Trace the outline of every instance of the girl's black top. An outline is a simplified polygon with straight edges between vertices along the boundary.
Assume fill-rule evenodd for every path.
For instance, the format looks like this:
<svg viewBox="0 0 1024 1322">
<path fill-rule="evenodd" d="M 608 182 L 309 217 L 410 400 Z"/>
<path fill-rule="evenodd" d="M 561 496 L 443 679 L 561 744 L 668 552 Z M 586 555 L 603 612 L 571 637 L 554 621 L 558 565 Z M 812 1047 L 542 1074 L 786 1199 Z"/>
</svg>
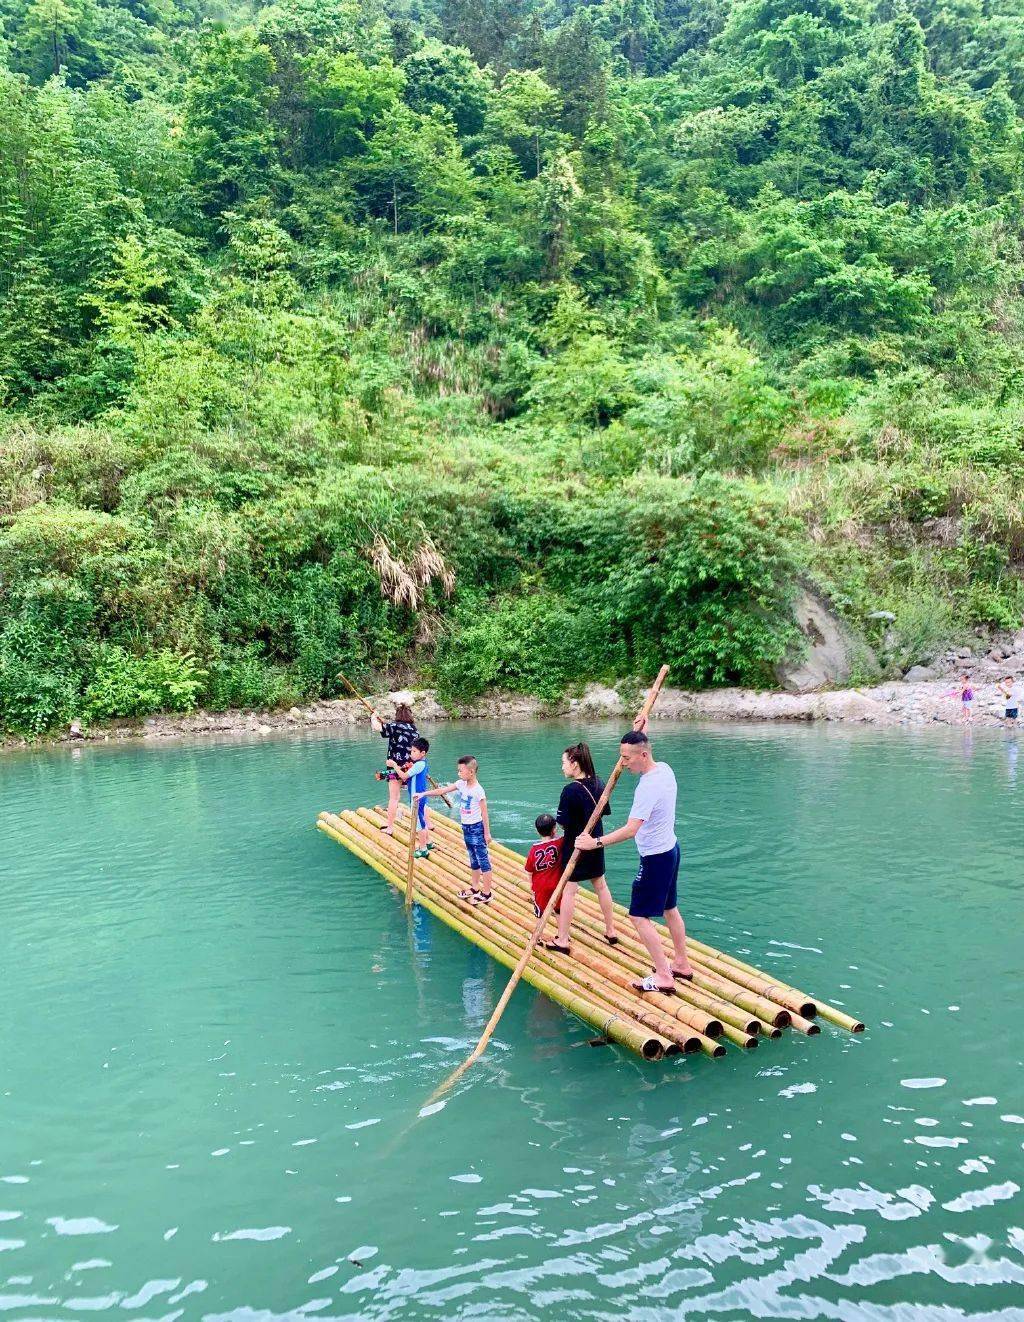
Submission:
<svg viewBox="0 0 1024 1322">
<path fill-rule="evenodd" d="M 604 788 L 604 782 L 598 777 L 594 776 L 568 782 L 562 790 L 555 819 L 563 828 L 564 841 L 562 855 L 563 867 L 567 864 L 578 836 L 584 829 Z M 604 875 L 605 867 L 603 847 L 582 852 L 574 873 L 574 880 L 591 880 Z M 595 837 L 601 836 L 603 828 L 599 819 L 592 832 Z M 602 811 L 601 818 L 610 815 L 611 808 L 609 802 Z"/>
<path fill-rule="evenodd" d="M 387 757 L 403 767 L 412 760 L 411 753 L 411 745 L 417 734 L 416 726 L 408 722 L 390 722 L 382 724 L 381 737 L 388 739 L 388 746 Z"/>
</svg>

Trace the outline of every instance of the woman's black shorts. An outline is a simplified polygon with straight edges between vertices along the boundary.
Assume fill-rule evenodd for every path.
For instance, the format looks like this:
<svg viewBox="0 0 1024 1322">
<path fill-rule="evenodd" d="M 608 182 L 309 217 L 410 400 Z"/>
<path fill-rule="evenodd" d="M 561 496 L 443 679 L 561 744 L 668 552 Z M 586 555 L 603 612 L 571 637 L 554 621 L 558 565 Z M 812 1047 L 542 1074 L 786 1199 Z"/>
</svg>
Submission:
<svg viewBox="0 0 1024 1322">
<path fill-rule="evenodd" d="M 605 875 L 605 852 L 603 848 L 581 851 L 571 881 L 592 881 Z M 563 854 L 563 866 L 568 863 L 569 854 Z"/>
</svg>

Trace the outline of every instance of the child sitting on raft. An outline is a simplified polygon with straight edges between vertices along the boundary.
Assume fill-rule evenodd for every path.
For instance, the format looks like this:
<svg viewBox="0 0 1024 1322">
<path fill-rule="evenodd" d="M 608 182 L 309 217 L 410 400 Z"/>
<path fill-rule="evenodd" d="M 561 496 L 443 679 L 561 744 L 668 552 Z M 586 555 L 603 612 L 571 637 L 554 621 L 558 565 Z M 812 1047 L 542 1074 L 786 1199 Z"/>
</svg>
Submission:
<svg viewBox="0 0 1024 1322">
<path fill-rule="evenodd" d="M 384 738 L 388 740 L 387 759 L 386 765 L 390 768 L 392 763 L 402 767 L 410 764 L 412 740 L 418 735 L 411 707 L 405 703 L 397 703 L 394 720 L 390 722 L 382 722 L 375 712 L 371 715 L 371 727 Z M 395 771 L 388 771 L 388 801 L 386 825 L 380 829 L 392 836 L 400 798 L 401 782 Z"/>
<path fill-rule="evenodd" d="M 458 758 L 459 779 L 451 784 L 425 790 L 415 798 L 423 799 L 433 796 L 454 793 L 457 797 L 464 841 L 467 851 L 472 877 L 470 888 L 459 892 L 459 897 L 475 906 L 489 904 L 492 899 L 491 883 L 492 875 L 488 847 L 492 840 L 485 792 L 477 777 L 478 764 L 476 758 L 468 755 Z"/>
<path fill-rule="evenodd" d="M 526 859 L 524 868 L 527 880 L 532 890 L 535 915 L 539 918 L 546 907 L 558 883 L 562 869 L 562 837 L 556 837 L 557 824 L 555 819 L 550 813 L 542 813 L 536 818 L 535 826 L 539 839 L 531 847 Z"/>
<path fill-rule="evenodd" d="M 428 788 L 428 764 L 426 758 L 429 751 L 429 740 L 419 735 L 411 743 L 412 763 L 402 768 L 395 759 L 388 759 L 387 766 L 392 769 L 399 783 L 409 786 L 410 802 L 416 818 L 417 844 L 414 857 L 426 857 L 433 846 L 429 841 L 424 795 Z"/>
</svg>

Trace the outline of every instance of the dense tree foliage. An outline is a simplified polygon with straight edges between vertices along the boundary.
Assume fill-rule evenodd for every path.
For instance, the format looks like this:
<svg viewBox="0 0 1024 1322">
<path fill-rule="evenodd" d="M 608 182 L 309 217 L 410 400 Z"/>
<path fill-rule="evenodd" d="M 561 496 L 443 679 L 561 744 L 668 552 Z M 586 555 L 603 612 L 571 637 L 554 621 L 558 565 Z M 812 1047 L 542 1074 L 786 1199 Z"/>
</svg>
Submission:
<svg viewBox="0 0 1024 1322">
<path fill-rule="evenodd" d="M 814 582 L 866 632 L 879 609 L 897 616 L 887 644 L 894 664 L 909 664 L 964 627 L 1018 623 L 1024 606 L 1024 360 L 1021 326 L 1023 0 L 599 0 L 256 0 L 0 0 L 0 725 L 35 732 L 64 721 L 208 706 L 279 704 L 337 691 L 337 668 L 434 680 L 454 706 L 495 684 L 551 695 L 578 681 L 646 672 L 668 659 L 680 683 L 765 682 L 794 639 L 788 606 L 798 580 Z"/>
</svg>

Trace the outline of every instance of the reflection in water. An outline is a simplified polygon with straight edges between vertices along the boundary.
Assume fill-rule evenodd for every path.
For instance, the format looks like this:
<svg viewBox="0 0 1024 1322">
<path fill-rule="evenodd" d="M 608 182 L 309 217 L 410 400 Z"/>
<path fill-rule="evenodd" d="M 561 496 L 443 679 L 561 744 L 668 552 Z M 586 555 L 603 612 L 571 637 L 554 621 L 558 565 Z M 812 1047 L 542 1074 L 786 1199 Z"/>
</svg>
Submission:
<svg viewBox="0 0 1024 1322">
<path fill-rule="evenodd" d="M 472 1029 L 480 1028 L 486 1021 L 491 1012 L 489 988 L 495 966 L 483 951 L 474 946 L 467 946 L 465 962 L 466 974 L 462 982 L 462 997 L 466 1027 Z"/>
<path fill-rule="evenodd" d="M 425 968 L 428 963 L 432 944 L 433 923 L 427 911 L 415 903 L 412 907 L 412 916 L 411 920 L 412 928 L 413 950 L 419 958 L 420 967 Z"/>
</svg>

